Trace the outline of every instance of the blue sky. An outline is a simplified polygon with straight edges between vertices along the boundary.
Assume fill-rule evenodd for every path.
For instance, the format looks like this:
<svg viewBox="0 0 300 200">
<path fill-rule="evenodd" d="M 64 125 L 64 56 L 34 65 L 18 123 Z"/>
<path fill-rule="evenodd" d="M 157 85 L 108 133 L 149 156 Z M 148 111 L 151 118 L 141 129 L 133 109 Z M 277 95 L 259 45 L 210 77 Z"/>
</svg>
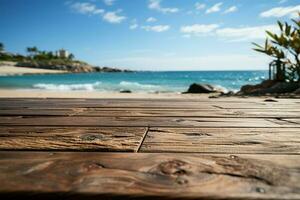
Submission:
<svg viewBox="0 0 300 200">
<path fill-rule="evenodd" d="M 265 35 L 263 30 L 267 29 L 276 31 L 275 23 L 278 19 L 287 20 L 295 16 L 296 12 L 300 10 L 300 0 L 294 0 L 50 0 L 0 0 L 0 41 L 5 44 L 7 51 L 25 53 L 26 46 L 35 46 L 43 50 L 55 50 L 63 47 L 75 54 L 76 58 L 100 66 L 112 66 L 124 68 L 144 70 L 247 70 L 266 69 L 269 60 L 263 56 L 251 50 L 251 42 L 262 42 Z"/>
</svg>

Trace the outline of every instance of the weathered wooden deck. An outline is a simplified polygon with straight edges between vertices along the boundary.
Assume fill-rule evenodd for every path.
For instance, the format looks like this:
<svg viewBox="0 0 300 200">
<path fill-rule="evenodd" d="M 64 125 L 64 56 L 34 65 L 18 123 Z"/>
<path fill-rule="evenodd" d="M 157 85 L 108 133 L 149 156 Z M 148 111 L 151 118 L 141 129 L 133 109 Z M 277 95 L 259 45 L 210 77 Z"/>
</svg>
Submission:
<svg viewBox="0 0 300 200">
<path fill-rule="evenodd" d="M 0 199 L 12 199 L 18 197 L 30 199 L 123 199 L 127 198 L 134 199 L 247 199 L 300 199 L 300 99 L 278 99 L 274 102 L 260 98 L 220 98 L 222 99 L 167 100 L 107 99 L 98 100 L 94 99 L 0 99 Z"/>
</svg>

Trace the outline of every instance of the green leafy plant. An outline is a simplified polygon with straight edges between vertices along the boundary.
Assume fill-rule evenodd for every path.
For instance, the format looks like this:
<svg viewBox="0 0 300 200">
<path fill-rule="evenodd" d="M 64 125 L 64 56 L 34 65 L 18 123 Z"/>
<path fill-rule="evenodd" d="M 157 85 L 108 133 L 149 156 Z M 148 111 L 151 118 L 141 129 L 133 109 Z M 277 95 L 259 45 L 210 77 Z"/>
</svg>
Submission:
<svg viewBox="0 0 300 200">
<path fill-rule="evenodd" d="M 0 52 L 4 51 L 4 44 L 0 42 Z"/>
<path fill-rule="evenodd" d="M 26 50 L 30 57 L 32 57 L 37 54 L 39 53 L 39 52 L 38 48 L 34 46 L 35 47 L 27 47 Z"/>
<path fill-rule="evenodd" d="M 71 53 L 68 57 L 69 60 L 73 60 L 75 58 L 74 54 Z"/>
<path fill-rule="evenodd" d="M 264 46 L 259 45 L 255 43 L 253 43 L 255 46 L 254 50 L 258 52 L 266 54 L 274 59 L 270 64 L 270 66 L 274 66 L 276 70 L 275 80 L 281 81 L 300 82 L 300 12 L 299 14 L 299 18 L 295 19 L 292 19 L 292 25 L 287 22 L 282 22 L 278 21 L 279 33 L 273 33 L 269 31 L 265 31 L 270 39 L 266 39 Z"/>
</svg>

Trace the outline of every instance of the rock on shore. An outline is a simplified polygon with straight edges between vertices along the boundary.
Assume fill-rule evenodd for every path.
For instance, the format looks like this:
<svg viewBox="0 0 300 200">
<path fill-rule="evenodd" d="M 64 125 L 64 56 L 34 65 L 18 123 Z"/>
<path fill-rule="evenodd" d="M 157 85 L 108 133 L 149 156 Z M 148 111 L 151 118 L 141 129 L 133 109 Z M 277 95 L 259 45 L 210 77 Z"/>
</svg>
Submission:
<svg viewBox="0 0 300 200">
<path fill-rule="evenodd" d="M 50 60 L 48 61 L 32 61 L 20 62 L 15 66 L 21 67 L 25 67 L 43 69 L 59 70 L 66 71 L 74 73 L 80 73 L 99 72 L 132 72 L 129 70 L 123 70 L 115 68 L 107 67 L 95 67 L 84 62 L 76 61 L 55 60 Z"/>
<path fill-rule="evenodd" d="M 226 92 L 222 89 L 215 86 L 208 84 L 204 84 L 195 83 L 191 84 L 186 92 L 183 93 L 224 93 Z"/>
<path fill-rule="evenodd" d="M 300 91 L 300 83 L 294 83 L 280 82 L 272 80 L 266 80 L 259 84 L 255 85 L 247 85 L 243 86 L 239 92 L 236 94 L 241 95 L 257 95 L 274 94 L 278 94 L 291 93 L 298 94 Z"/>
</svg>

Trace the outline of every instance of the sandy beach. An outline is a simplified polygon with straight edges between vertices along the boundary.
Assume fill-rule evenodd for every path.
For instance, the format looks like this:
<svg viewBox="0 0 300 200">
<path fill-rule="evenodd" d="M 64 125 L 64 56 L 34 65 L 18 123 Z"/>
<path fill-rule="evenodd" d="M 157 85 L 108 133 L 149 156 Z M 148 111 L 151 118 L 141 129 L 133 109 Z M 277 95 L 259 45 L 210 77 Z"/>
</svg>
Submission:
<svg viewBox="0 0 300 200">
<path fill-rule="evenodd" d="M 1 62 L 0 65 L 0 76 L 7 76 L 20 75 L 37 74 L 54 74 L 67 73 L 66 71 L 58 70 L 39 69 L 34 68 L 22 67 L 17 67 L 14 62 Z"/>
<path fill-rule="evenodd" d="M 90 98 L 111 99 L 115 98 L 120 99 L 166 99 L 170 98 L 181 99 L 194 99 L 207 98 L 212 95 L 204 94 L 190 94 L 168 93 L 126 93 L 108 92 L 86 91 L 56 91 L 34 90 L 22 90 L 4 89 L 0 89 L 0 98 Z"/>
</svg>

